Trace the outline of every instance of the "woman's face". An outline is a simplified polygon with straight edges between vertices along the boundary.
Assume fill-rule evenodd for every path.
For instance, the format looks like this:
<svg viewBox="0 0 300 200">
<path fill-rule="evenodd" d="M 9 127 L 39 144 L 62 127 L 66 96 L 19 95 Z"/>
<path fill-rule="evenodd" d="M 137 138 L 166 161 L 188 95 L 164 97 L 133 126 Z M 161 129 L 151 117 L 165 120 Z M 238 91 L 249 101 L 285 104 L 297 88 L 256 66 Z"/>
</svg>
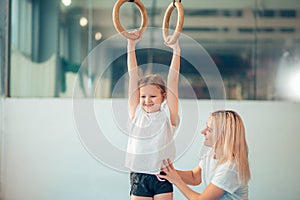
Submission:
<svg viewBox="0 0 300 200">
<path fill-rule="evenodd" d="M 201 132 L 204 136 L 205 137 L 204 144 L 205 146 L 212 147 L 213 145 L 213 130 L 212 117 L 209 117 L 208 121 L 207 121 L 205 129 L 204 128 Z"/>
<path fill-rule="evenodd" d="M 161 103 L 163 102 L 164 98 L 163 94 L 162 94 L 161 90 L 158 86 L 150 84 L 146 85 L 145 85 L 140 88 L 140 103 L 142 107 L 145 111 L 149 113 L 156 112 L 160 110 Z"/>
</svg>

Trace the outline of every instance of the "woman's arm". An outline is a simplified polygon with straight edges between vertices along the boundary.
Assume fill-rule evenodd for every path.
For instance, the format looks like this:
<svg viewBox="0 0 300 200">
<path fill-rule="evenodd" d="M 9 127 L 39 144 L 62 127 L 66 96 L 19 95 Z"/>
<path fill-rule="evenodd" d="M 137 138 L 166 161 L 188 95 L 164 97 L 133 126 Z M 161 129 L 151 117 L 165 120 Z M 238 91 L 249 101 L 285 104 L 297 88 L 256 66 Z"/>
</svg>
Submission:
<svg viewBox="0 0 300 200">
<path fill-rule="evenodd" d="M 134 40 L 128 39 L 127 52 L 127 64 L 129 77 L 128 96 L 128 103 L 130 119 L 134 118 L 135 111 L 137 106 L 139 102 L 139 98 L 138 81 L 139 79 L 137 62 L 136 57 L 135 47 L 137 42 L 141 39 L 141 35 L 137 40 Z M 139 35 L 139 30 L 132 31 L 135 35 Z"/>
<path fill-rule="evenodd" d="M 204 190 L 202 194 L 196 192 L 187 186 L 187 185 L 185 181 L 189 180 L 191 177 L 191 175 L 179 172 L 175 169 L 170 161 L 166 162 L 166 167 L 162 169 L 166 174 L 167 175 L 160 175 L 161 178 L 165 178 L 170 182 L 176 185 L 176 186 L 188 200 L 213 200 L 217 199 L 223 195 L 224 194 L 224 190 L 212 184 L 209 184 L 207 188 Z M 198 170 L 196 166 L 196 173 L 199 173 L 199 169 L 201 174 L 201 170 L 200 166 Z M 187 177 L 183 178 L 184 175 L 187 175 Z"/>
<path fill-rule="evenodd" d="M 180 180 L 173 184 L 177 185 L 176 186 L 187 199 L 192 200 L 216 200 L 220 198 L 224 193 L 224 190 L 218 187 L 213 184 L 209 184 L 207 188 L 204 190 L 202 194 L 196 192 L 190 188 L 181 180 L 180 182 Z"/>
<path fill-rule="evenodd" d="M 194 186 L 199 185 L 201 182 L 201 168 L 198 166 L 196 167 L 192 170 L 185 171 L 177 170 L 176 171 L 177 173 L 186 184 Z"/>
<path fill-rule="evenodd" d="M 169 45 L 168 42 L 169 38 L 170 40 L 170 35 L 165 43 L 165 45 L 166 45 L 173 49 L 173 54 L 169 71 L 167 81 L 167 103 L 170 110 L 170 114 L 171 120 L 172 125 L 176 126 L 178 122 L 178 85 L 180 66 L 180 48 L 178 40 L 177 40 L 175 44 Z"/>
</svg>

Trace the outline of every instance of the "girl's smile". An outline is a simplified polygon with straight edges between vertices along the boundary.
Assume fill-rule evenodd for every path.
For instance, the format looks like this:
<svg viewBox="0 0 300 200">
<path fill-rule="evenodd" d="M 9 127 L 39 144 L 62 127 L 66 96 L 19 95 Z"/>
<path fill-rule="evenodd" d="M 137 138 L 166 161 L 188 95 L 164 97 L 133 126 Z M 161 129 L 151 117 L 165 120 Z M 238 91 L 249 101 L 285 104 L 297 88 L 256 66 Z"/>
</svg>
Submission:
<svg viewBox="0 0 300 200">
<path fill-rule="evenodd" d="M 149 85 L 145 85 L 140 88 L 140 103 L 142 107 L 145 111 L 149 113 L 156 112 L 160 110 L 160 106 L 161 104 L 164 100 L 164 94 L 162 94 L 161 90 L 158 86 L 151 84 L 147 84 Z"/>
</svg>

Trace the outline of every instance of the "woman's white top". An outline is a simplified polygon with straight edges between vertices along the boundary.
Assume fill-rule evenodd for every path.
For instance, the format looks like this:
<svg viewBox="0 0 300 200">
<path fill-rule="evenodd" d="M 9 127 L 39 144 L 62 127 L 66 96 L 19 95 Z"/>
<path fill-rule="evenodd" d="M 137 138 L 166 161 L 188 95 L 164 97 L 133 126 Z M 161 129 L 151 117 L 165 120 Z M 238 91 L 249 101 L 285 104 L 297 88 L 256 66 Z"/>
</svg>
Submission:
<svg viewBox="0 0 300 200">
<path fill-rule="evenodd" d="M 163 102 L 159 111 L 152 113 L 148 113 L 144 111 L 140 104 L 137 106 L 135 116 L 133 120 L 129 122 L 128 129 L 129 134 L 128 138 L 127 153 L 125 162 L 125 166 L 134 172 L 152 174 L 158 174 L 160 170 L 163 165 L 163 160 L 167 159 L 174 160 L 175 156 L 175 148 L 173 136 L 176 128 L 172 126 L 170 118 L 170 113 L 167 103 Z"/>
<path fill-rule="evenodd" d="M 231 165 L 228 163 L 224 163 L 215 168 L 215 166 L 217 162 L 217 160 L 213 158 L 213 157 L 212 153 L 208 153 L 208 155 L 203 157 L 204 158 L 200 161 L 199 165 L 201 169 L 202 183 L 202 185 L 203 183 L 205 188 L 211 183 L 225 191 L 224 195 L 221 196 L 220 200 L 248 200 L 248 185 L 242 185 L 238 183 L 238 176 L 236 168 L 236 165 Z"/>
</svg>

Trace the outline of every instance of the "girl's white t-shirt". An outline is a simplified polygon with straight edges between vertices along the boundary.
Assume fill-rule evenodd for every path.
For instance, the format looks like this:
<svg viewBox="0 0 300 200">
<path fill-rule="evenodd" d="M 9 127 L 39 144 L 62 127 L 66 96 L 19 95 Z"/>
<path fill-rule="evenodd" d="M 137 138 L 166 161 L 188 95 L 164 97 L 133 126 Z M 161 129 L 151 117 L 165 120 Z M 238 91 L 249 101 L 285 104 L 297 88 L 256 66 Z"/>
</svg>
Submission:
<svg viewBox="0 0 300 200">
<path fill-rule="evenodd" d="M 129 168 L 133 172 L 152 174 L 158 174 L 163 164 L 162 160 L 169 159 L 172 161 L 175 159 L 175 146 L 173 137 L 176 128 L 171 125 L 170 112 L 167 104 L 164 101 L 161 105 L 160 111 L 152 113 L 148 113 L 144 111 L 140 105 L 138 105 L 136 111 L 135 116 L 133 120 L 129 122 L 128 127 L 128 131 L 129 135 L 128 138 L 127 153 L 125 162 L 125 166 Z"/>
<path fill-rule="evenodd" d="M 248 200 L 248 185 L 242 185 L 238 183 L 238 175 L 236 169 L 236 165 L 231 165 L 228 163 L 224 163 L 215 168 L 215 166 L 217 162 L 217 160 L 213 158 L 213 154 L 210 152 L 205 156 L 201 159 L 199 165 L 201 169 L 202 183 L 203 184 L 205 188 L 211 183 L 225 191 L 224 195 L 223 195 L 218 199 L 223 200 Z"/>
</svg>

